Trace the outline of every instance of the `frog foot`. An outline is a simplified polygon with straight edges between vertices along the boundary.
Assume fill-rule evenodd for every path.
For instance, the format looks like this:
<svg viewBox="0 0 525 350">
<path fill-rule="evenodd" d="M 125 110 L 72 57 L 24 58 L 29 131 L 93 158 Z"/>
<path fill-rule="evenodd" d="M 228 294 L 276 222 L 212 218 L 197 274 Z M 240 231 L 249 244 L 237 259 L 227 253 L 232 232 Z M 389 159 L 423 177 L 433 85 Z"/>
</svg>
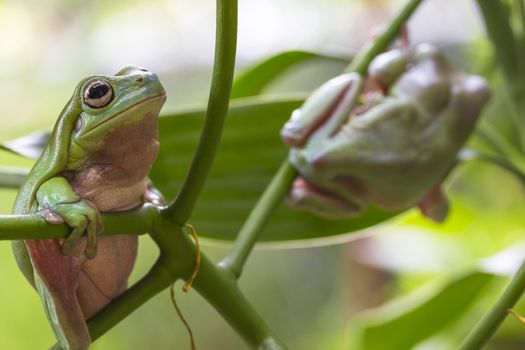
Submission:
<svg viewBox="0 0 525 350">
<path fill-rule="evenodd" d="M 160 191 L 154 187 L 153 183 L 148 178 L 147 189 L 143 197 L 143 199 L 145 203 L 149 203 L 153 205 L 161 207 L 166 205 L 166 201 L 164 197 Z"/>
<path fill-rule="evenodd" d="M 102 230 L 102 220 L 99 212 L 92 204 L 85 200 L 80 200 L 73 203 L 62 203 L 54 205 L 52 208 L 47 208 L 43 211 L 47 213 L 43 218 L 50 223 L 57 223 L 64 222 L 73 229 L 68 237 L 64 239 L 61 245 L 61 250 L 64 255 L 70 255 L 73 249 L 80 239 L 85 231 L 87 236 L 84 254 L 89 259 L 93 259 L 97 254 L 98 245 L 97 240 L 97 236 Z M 57 220 L 56 216 L 58 216 L 63 220 Z M 55 215 L 50 215 L 51 210 Z"/>
<path fill-rule="evenodd" d="M 448 214 L 449 210 L 449 203 L 447 198 L 443 192 L 441 187 L 441 183 L 438 183 L 428 192 L 426 196 L 422 198 L 418 204 L 418 206 L 423 215 L 434 221 L 438 223 L 444 222 Z"/>
<path fill-rule="evenodd" d="M 288 200 L 292 207 L 302 210 L 308 211 L 317 215 L 330 219 L 340 219 L 354 217 L 361 213 L 362 207 L 356 203 L 347 200 L 337 195 L 320 188 L 303 178 L 299 177 L 294 182 L 288 196 Z"/>
</svg>

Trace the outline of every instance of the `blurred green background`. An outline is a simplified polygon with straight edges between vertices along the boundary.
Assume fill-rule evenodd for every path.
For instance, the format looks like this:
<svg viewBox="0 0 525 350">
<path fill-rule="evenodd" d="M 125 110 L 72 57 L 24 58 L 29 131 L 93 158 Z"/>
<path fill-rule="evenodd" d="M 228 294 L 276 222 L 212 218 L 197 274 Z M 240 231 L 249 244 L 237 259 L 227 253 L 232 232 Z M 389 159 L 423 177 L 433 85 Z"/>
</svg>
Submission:
<svg viewBox="0 0 525 350">
<path fill-rule="evenodd" d="M 295 249 L 275 249 L 277 245 L 263 244 L 250 258 L 241 281 L 242 288 L 263 316 L 291 349 L 452 349 L 496 298 L 505 282 L 504 276 L 512 272 L 525 254 L 525 245 L 518 245 L 525 232 L 522 221 L 525 204 L 521 185 L 507 172 L 486 164 L 459 165 L 446 183 L 453 204 L 450 217 L 444 225 L 433 224 L 414 211 L 361 233 L 296 245 Z M 35 130 L 50 129 L 77 82 L 84 76 L 98 73 L 111 74 L 126 64 L 136 64 L 158 73 L 168 92 L 167 111 L 203 104 L 207 98 L 213 56 L 214 24 L 214 2 L 201 0 L 129 1 L 5 1 L 0 1 L 0 104 L 4 112 L 1 118 L 0 141 L 9 140 Z M 386 23 L 401 1 L 297 0 L 242 0 L 239 5 L 239 34 L 237 71 L 266 57 L 284 50 L 303 49 L 338 55 L 351 55 L 381 25 Z M 447 47 L 455 62 L 471 70 L 490 72 L 491 60 L 474 2 L 444 0 L 425 3 L 410 22 L 409 29 L 413 43 L 428 41 Z M 0 287 L 0 349 L 44 349 L 54 342 L 37 295 L 16 268 L 8 242 L 0 242 L 1 282 Z M 167 290 L 150 301 L 93 345 L 92 349 L 189 349 L 189 339 L 172 306 Z M 199 349 L 244 349 L 245 345 L 216 312 L 192 291 L 188 295 L 178 292 L 178 301 L 194 332 Z M 310 90 L 342 69 L 342 64 L 316 62 L 300 64 L 275 81 L 264 93 L 303 92 Z M 492 349 L 522 349 L 525 345 L 525 326 L 510 317 L 491 344 Z M 147 237 L 141 237 L 140 256 L 131 281 L 136 281 L 149 267 L 156 257 L 156 247 Z M 204 251 L 217 261 L 228 251 L 228 243 L 204 241 Z M 0 213 L 9 213 L 15 194 L 13 190 L 0 190 Z M 29 167 L 32 162 L 1 152 L 0 165 Z M 462 286 L 458 292 L 447 287 L 466 280 L 465 286 L 480 286 L 472 290 Z M 497 105 L 486 114 L 498 112 Z M 407 343 L 398 338 L 413 339 Z"/>
</svg>

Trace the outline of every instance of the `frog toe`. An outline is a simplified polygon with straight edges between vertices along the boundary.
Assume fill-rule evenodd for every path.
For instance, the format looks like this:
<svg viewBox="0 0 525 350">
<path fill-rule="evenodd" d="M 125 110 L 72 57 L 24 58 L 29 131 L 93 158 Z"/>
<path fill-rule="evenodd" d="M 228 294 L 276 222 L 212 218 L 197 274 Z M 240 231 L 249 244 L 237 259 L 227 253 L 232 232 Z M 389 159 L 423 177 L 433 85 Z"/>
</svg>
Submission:
<svg viewBox="0 0 525 350">
<path fill-rule="evenodd" d="M 98 228 L 99 224 L 98 221 L 90 221 L 87 228 L 87 241 L 85 251 L 85 255 L 88 259 L 92 259 L 96 257 L 98 249 L 98 238 L 97 240 L 98 232 Z"/>
<path fill-rule="evenodd" d="M 86 246 L 84 254 L 85 254 L 86 258 L 91 259 L 95 258 L 97 255 L 98 249 L 98 245 L 96 237 L 96 235 L 95 234 L 95 238 L 91 240 L 90 240 L 88 235 L 88 242 Z"/>
<path fill-rule="evenodd" d="M 62 253 L 69 256 L 85 232 L 87 237 L 86 246 L 84 253 L 86 257 L 90 259 L 95 257 L 97 253 L 97 236 L 102 230 L 102 222 L 100 214 L 96 208 L 86 201 L 80 201 L 73 204 L 69 204 L 68 207 L 61 207 L 58 209 L 65 223 L 73 229 L 67 238 L 62 242 Z"/>
<path fill-rule="evenodd" d="M 98 235 L 102 230 L 102 221 L 99 211 L 94 209 L 94 210 L 89 211 L 88 218 L 87 216 L 88 221 L 86 229 L 87 240 L 84 254 L 88 259 L 92 259 L 97 256 L 98 246 Z"/>
<path fill-rule="evenodd" d="M 64 255 L 70 255 L 73 249 L 78 242 L 86 228 L 87 224 L 85 220 L 84 221 L 80 221 L 78 225 L 74 226 L 72 231 L 66 239 L 62 242 L 61 246 L 61 250 Z"/>
</svg>

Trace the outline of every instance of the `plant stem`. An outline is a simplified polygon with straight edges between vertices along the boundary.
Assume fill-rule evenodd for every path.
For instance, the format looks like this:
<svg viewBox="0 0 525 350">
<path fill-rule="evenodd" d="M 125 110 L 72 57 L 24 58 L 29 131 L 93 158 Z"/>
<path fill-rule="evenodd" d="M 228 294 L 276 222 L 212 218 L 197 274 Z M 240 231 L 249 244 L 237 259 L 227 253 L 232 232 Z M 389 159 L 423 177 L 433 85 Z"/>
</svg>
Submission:
<svg viewBox="0 0 525 350">
<path fill-rule="evenodd" d="M 517 32 L 516 36 L 519 36 L 518 47 L 518 54 L 521 53 L 520 58 L 523 54 L 523 50 L 525 49 L 525 41 L 524 43 L 525 37 L 525 8 L 524 1 L 522 0 L 514 0 L 514 9 L 518 14 L 520 26 L 520 28 L 519 35 Z"/>
<path fill-rule="evenodd" d="M 480 9 L 482 14 L 488 36 L 493 46 L 498 64 L 503 74 L 504 82 L 504 87 L 508 92 L 510 99 L 509 111 L 512 117 L 520 143 L 521 150 L 525 152 L 525 136 L 524 129 L 525 125 L 522 116 L 525 109 L 525 103 L 522 97 L 525 92 L 525 85 L 523 76 L 524 68 L 521 58 L 524 55 L 520 51 L 522 45 L 518 42 L 516 34 L 511 25 L 511 16 L 508 6 L 500 0 L 477 0 Z M 523 4 L 519 7 L 523 8 Z"/>
<path fill-rule="evenodd" d="M 509 9 L 499 0 L 477 0 L 480 9 L 482 13 L 487 33 L 490 40 L 494 48 L 497 59 L 502 70 L 506 81 L 512 85 L 514 85 L 513 81 L 519 74 L 518 58 L 515 35 L 511 26 Z"/>
<path fill-rule="evenodd" d="M 295 176 L 295 172 L 288 160 L 284 160 L 278 172 L 273 178 L 260 199 L 252 210 L 247 220 L 241 229 L 232 248 L 228 255 L 218 264 L 223 268 L 231 272 L 235 277 L 239 278 L 245 263 L 255 243 L 270 217 L 285 196 L 287 191 Z M 389 25 L 384 32 L 380 35 L 357 56 L 348 67 L 345 71 L 355 72 L 361 75 L 366 75 L 368 65 L 375 56 L 385 50 L 398 34 L 404 24 L 415 10 L 422 2 L 422 0 L 409 0 L 405 6 Z"/>
<path fill-rule="evenodd" d="M 226 116 L 228 111 L 235 64 L 237 33 L 237 0 L 217 0 L 216 35 L 214 67 L 206 116 L 200 139 L 192 163 L 181 190 L 177 197 L 166 210 L 166 214 L 179 224 L 185 224 L 190 217 L 210 171 L 219 145 Z"/>
<path fill-rule="evenodd" d="M 104 309 L 88 322 L 88 327 L 93 340 L 100 337 L 150 299 L 179 279 L 186 278 L 192 274 L 194 268 L 195 246 L 190 236 L 183 233 L 182 229 L 177 223 L 159 218 L 152 223 L 151 236 L 161 250 L 159 258 L 152 269 L 138 282 L 113 301 Z M 228 273 L 216 267 L 206 256 L 202 254 L 200 268 L 193 284 L 194 288 L 210 303 L 252 348 L 274 350 L 286 349 L 249 303 L 239 289 L 234 278 Z"/>
<path fill-rule="evenodd" d="M 0 215 L 0 241 L 6 240 L 45 239 L 67 237 L 70 232 L 71 228 L 65 224 L 49 224 L 38 214 L 29 214 L 27 215 Z M 130 234 L 142 235 L 149 232 L 154 219 L 158 214 L 158 208 L 150 205 L 144 205 L 141 208 L 124 212 L 106 213 L 102 214 L 104 226 L 103 235 Z"/>
<path fill-rule="evenodd" d="M 525 173 L 521 170 L 511 161 L 506 158 L 502 155 L 498 154 L 490 154 L 481 152 L 477 150 L 471 149 L 463 149 L 458 156 L 459 161 L 482 161 L 497 165 L 502 168 L 508 171 L 518 178 L 525 187 Z"/>
<path fill-rule="evenodd" d="M 409 0 L 389 25 L 386 30 L 372 40 L 350 64 L 345 71 L 348 72 L 355 72 L 363 76 L 367 74 L 368 65 L 378 54 L 382 53 L 395 38 L 398 35 L 402 28 L 413 13 L 422 2 L 422 0 Z"/>
<path fill-rule="evenodd" d="M 525 161 L 523 153 L 517 148 L 503 135 L 489 119 L 483 121 L 476 131 L 476 135 L 479 139 L 498 153 L 512 161 L 521 172 L 525 173 Z"/>
<path fill-rule="evenodd" d="M 482 348 L 484 344 L 488 341 L 498 328 L 508 314 L 507 310 L 512 308 L 520 298 L 525 288 L 525 260 L 509 284 L 500 298 L 487 314 L 483 317 L 473 330 L 469 333 L 460 348 L 460 350 L 478 350 Z"/>
<path fill-rule="evenodd" d="M 240 231 L 232 249 L 229 253 L 219 264 L 219 266 L 231 272 L 236 278 L 240 277 L 244 265 L 258 238 L 259 234 L 265 226 L 270 216 L 279 205 L 286 194 L 291 183 L 294 179 L 296 174 L 294 169 L 287 160 L 281 166 L 279 170 L 258 201 Z"/>
<path fill-rule="evenodd" d="M 257 349 L 273 349 L 272 350 L 285 349 L 286 347 L 280 340 L 276 338 L 270 329 L 257 313 L 238 288 L 236 279 L 231 275 L 220 269 L 210 262 L 207 258 L 203 257 L 201 267 L 193 286 L 215 309 L 219 311 L 224 318 L 244 339 L 250 348 Z"/>
<path fill-rule="evenodd" d="M 10 188 L 17 189 L 24 181 L 28 173 L 28 169 L 24 168 L 6 167 L 0 167 L 0 188 Z"/>
</svg>

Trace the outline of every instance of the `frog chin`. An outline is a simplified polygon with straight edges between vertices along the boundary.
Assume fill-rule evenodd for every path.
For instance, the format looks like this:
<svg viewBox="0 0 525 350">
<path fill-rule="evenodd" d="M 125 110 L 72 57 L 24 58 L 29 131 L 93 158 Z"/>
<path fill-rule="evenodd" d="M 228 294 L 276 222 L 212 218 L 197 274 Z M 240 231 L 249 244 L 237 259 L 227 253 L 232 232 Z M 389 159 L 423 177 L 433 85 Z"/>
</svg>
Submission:
<svg viewBox="0 0 525 350">
<path fill-rule="evenodd" d="M 69 148 L 69 169 L 76 169 L 84 165 L 88 162 L 87 157 L 100 151 L 107 145 L 109 140 L 119 135 L 119 140 L 118 144 L 125 144 L 131 142 L 131 139 L 144 138 L 150 137 L 146 131 L 152 128 L 143 126 L 147 124 L 152 124 L 156 125 L 159 112 L 166 99 L 165 93 L 142 101 L 107 119 L 103 122 L 85 132 L 73 136 Z"/>
</svg>

